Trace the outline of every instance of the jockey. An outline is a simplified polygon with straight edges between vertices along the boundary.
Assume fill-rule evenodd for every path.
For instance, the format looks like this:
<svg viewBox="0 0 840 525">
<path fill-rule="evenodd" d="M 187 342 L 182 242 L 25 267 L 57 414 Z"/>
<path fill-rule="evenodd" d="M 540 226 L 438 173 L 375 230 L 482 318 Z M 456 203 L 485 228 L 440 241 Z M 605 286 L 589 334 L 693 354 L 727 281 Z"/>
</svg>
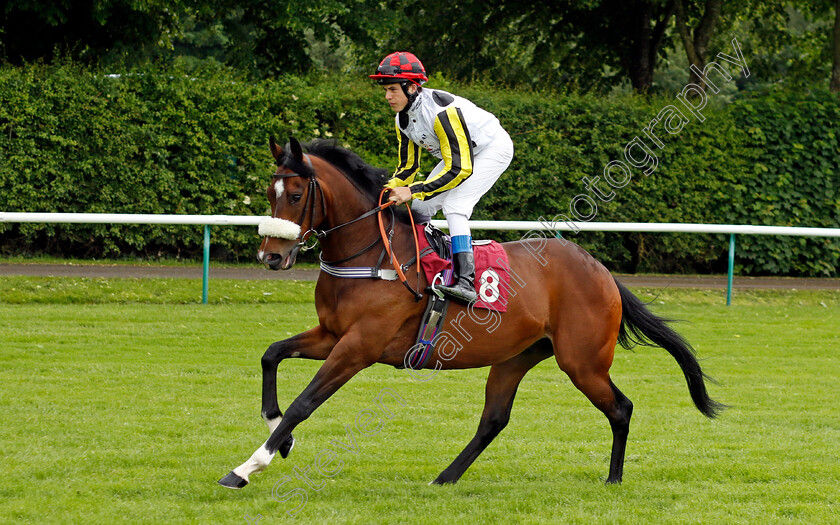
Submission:
<svg viewBox="0 0 840 525">
<path fill-rule="evenodd" d="M 465 99 L 440 90 L 424 89 L 421 85 L 428 80 L 424 67 L 416 56 L 408 52 L 395 52 L 384 58 L 372 78 L 384 87 L 386 100 L 396 113 L 396 131 L 398 138 L 398 167 L 386 186 L 391 189 L 389 200 L 400 204 L 413 199 L 411 209 L 427 220 L 442 210 L 452 240 L 453 266 L 456 279 L 452 286 L 437 287 L 445 294 L 468 303 L 476 300 L 474 259 L 471 234 L 468 221 L 477 202 L 492 186 L 510 164 L 513 154 L 512 141 L 495 116 Z M 423 181 L 416 181 L 421 147 L 441 160 Z"/>
</svg>

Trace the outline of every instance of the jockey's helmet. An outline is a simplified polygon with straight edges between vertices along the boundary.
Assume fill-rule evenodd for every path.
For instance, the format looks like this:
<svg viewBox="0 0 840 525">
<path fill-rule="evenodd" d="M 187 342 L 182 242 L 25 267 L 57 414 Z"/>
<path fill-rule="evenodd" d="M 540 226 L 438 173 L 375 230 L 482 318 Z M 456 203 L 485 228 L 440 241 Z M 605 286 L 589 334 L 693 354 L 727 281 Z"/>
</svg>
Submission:
<svg viewBox="0 0 840 525">
<path fill-rule="evenodd" d="M 380 84 L 403 83 L 401 82 L 409 81 L 419 86 L 428 81 L 425 69 L 421 62 L 413 53 L 407 52 L 394 52 L 385 57 L 379 65 L 375 74 L 369 76 L 374 79 Z"/>
</svg>

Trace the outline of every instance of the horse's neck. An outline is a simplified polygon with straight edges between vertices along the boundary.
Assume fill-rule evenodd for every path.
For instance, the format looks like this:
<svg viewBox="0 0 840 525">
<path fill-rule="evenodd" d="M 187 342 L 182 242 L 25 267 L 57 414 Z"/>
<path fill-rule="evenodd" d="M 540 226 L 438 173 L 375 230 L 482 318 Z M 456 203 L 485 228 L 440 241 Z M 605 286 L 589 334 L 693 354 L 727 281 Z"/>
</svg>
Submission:
<svg viewBox="0 0 840 525">
<path fill-rule="evenodd" d="M 324 261 L 339 261 L 353 256 L 344 266 L 376 266 L 382 254 L 383 246 L 381 242 L 369 250 L 362 252 L 381 237 L 381 233 L 377 213 L 365 218 L 338 228 L 319 241 Z M 386 233 L 391 239 L 393 249 L 398 256 L 405 253 L 413 252 L 413 236 L 410 226 L 398 221 L 388 209 L 382 212 L 382 223 Z M 363 207 L 351 207 L 345 208 L 333 205 L 332 210 L 339 211 L 331 217 L 325 230 L 350 222 L 374 208 L 374 203 Z M 383 263 L 384 268 L 388 266 L 387 255 Z"/>
<path fill-rule="evenodd" d="M 376 213 L 355 222 L 351 222 L 377 206 L 335 168 L 324 170 L 328 183 L 326 199 L 328 208 L 326 224 L 323 230 L 340 227 L 319 240 L 324 261 L 339 261 L 353 256 L 344 266 L 376 266 L 383 250 L 381 243 L 362 253 L 358 254 L 381 237 Z M 386 209 L 381 217 L 387 233 L 392 228 L 392 246 L 398 257 L 405 253 L 413 252 L 413 236 L 410 226 L 400 222 Z M 387 256 L 382 266 L 388 266 Z"/>
<path fill-rule="evenodd" d="M 376 214 L 357 222 L 341 228 L 330 233 L 320 241 L 322 256 L 325 261 L 339 261 L 349 257 L 355 256 L 343 266 L 376 266 L 382 254 L 383 246 L 381 242 L 369 250 L 359 253 L 382 237 Z M 393 224 L 389 211 L 384 211 L 383 224 L 387 236 L 391 238 L 392 249 L 399 255 L 413 251 L 408 249 L 409 245 L 413 246 L 413 237 L 410 227 L 393 219 Z M 385 255 L 383 266 L 388 267 L 388 259 Z M 389 236 L 389 230 L 394 231 Z M 356 217 L 352 217 L 346 220 L 351 220 Z"/>
</svg>

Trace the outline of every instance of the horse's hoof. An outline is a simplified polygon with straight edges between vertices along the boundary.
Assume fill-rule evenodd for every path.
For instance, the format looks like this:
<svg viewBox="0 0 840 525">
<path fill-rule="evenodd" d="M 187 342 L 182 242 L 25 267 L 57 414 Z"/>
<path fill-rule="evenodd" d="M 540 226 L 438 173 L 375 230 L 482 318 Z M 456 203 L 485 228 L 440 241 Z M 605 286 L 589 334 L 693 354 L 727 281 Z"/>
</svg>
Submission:
<svg viewBox="0 0 840 525">
<path fill-rule="evenodd" d="M 240 489 L 244 487 L 248 484 L 248 481 L 231 471 L 226 476 L 219 480 L 219 484 L 227 488 L 234 489 Z"/>
<path fill-rule="evenodd" d="M 290 435 L 284 442 L 281 446 L 279 450 L 281 456 L 284 460 L 288 456 L 294 445 L 295 441 L 294 436 Z"/>
<path fill-rule="evenodd" d="M 454 484 L 458 481 L 456 480 L 446 480 L 439 476 L 439 477 L 432 481 L 427 484 L 430 485 L 439 485 L 450 484 Z"/>
</svg>

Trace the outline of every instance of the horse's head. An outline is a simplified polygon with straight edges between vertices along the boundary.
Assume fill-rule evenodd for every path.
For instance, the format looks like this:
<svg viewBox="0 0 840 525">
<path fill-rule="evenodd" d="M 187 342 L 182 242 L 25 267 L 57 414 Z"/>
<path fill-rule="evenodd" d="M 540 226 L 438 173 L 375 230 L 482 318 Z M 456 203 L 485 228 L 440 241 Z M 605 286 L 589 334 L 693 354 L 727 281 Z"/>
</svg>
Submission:
<svg viewBox="0 0 840 525">
<path fill-rule="evenodd" d="M 259 233 L 263 238 L 258 254 L 258 260 L 274 271 L 280 269 L 286 270 L 292 267 L 299 252 L 306 241 L 325 218 L 324 196 L 317 179 L 310 157 L 303 153 L 300 143 L 292 137 L 287 151 L 277 145 L 272 137 L 269 142 L 271 152 L 277 164 L 277 168 L 267 189 L 267 195 L 271 208 L 271 216 L 264 219 L 259 226 Z"/>
</svg>

